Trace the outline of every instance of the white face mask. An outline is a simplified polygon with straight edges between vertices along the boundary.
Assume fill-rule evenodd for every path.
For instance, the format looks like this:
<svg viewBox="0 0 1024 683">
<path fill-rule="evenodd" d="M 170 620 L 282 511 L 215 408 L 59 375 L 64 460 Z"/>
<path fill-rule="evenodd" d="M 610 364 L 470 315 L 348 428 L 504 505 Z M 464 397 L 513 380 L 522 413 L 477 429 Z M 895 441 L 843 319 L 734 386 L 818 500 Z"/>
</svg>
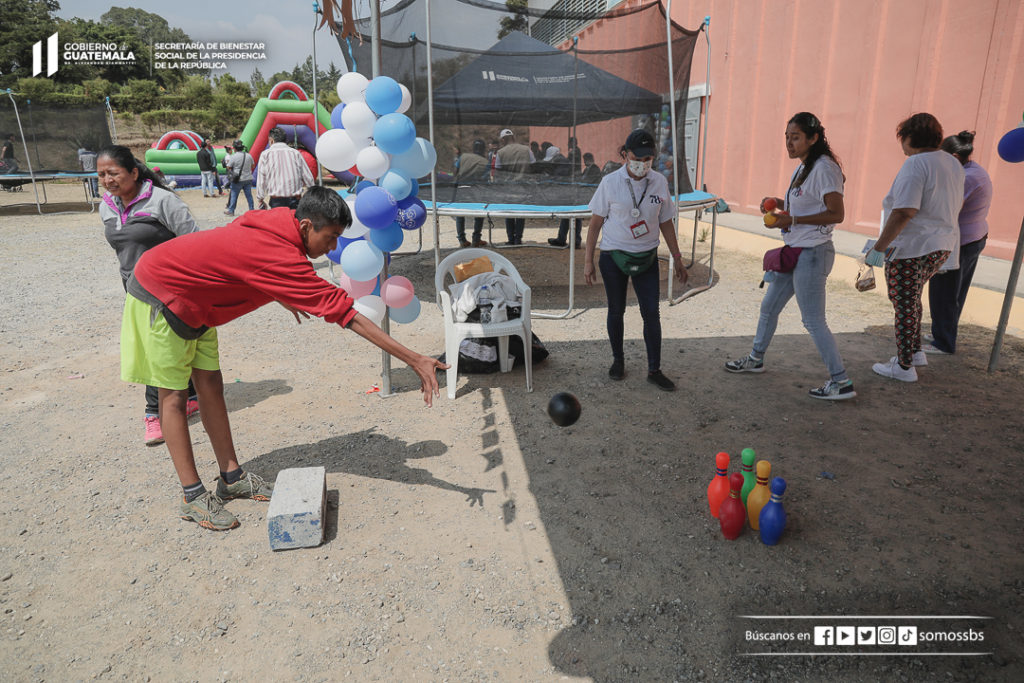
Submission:
<svg viewBox="0 0 1024 683">
<path fill-rule="evenodd" d="M 630 160 L 628 162 L 628 169 L 633 176 L 642 178 L 647 175 L 652 166 L 652 161 Z"/>
</svg>

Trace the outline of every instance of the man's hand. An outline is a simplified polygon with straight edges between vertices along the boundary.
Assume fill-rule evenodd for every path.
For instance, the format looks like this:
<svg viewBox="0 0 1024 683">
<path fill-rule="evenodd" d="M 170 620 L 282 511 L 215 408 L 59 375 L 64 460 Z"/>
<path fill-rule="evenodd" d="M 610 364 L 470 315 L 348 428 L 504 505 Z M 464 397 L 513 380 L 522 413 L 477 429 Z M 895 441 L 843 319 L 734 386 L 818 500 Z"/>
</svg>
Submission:
<svg viewBox="0 0 1024 683">
<path fill-rule="evenodd" d="M 409 365 L 421 379 L 421 389 L 426 405 L 431 408 L 433 399 L 439 396 L 439 387 L 436 374 L 437 370 L 447 370 L 450 366 L 436 359 L 423 355 L 419 355 Z"/>
<path fill-rule="evenodd" d="M 277 302 L 288 311 L 292 313 L 297 323 L 301 325 L 300 315 L 308 320 L 311 316 L 306 312 L 301 310 L 279 301 Z"/>
</svg>

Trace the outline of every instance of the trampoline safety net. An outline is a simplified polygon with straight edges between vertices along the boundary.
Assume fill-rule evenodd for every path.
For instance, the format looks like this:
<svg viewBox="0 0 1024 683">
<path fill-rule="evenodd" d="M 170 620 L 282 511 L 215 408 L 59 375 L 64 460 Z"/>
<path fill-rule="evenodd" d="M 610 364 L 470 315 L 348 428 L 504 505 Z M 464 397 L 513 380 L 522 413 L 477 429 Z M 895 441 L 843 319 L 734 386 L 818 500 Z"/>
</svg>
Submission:
<svg viewBox="0 0 1024 683">
<path fill-rule="evenodd" d="M 29 171 L 18 125 L 19 116 L 27 147 L 32 171 L 37 174 L 60 172 L 80 172 L 82 168 L 78 156 L 78 150 L 84 148 L 94 152 L 111 144 L 111 140 L 104 106 L 79 107 L 48 105 L 40 105 L 15 97 L 17 104 L 17 117 L 10 97 L 0 97 L 0 132 L 6 140 L 8 134 L 15 135 L 15 157 L 19 166 L 18 170 L 25 173 Z"/>
<path fill-rule="evenodd" d="M 683 168 L 677 180 L 680 194 L 692 191 L 683 149 L 673 149 L 669 102 L 675 97 L 678 144 L 684 146 L 683 123 L 693 52 L 699 33 L 671 24 L 672 65 L 669 60 L 664 6 L 657 0 L 604 12 L 605 0 L 572 1 L 562 0 L 546 10 L 525 8 L 516 14 L 503 3 L 486 0 L 430 0 L 434 129 L 438 201 L 448 202 L 570 207 L 588 203 L 601 176 L 620 165 L 619 148 L 632 128 L 646 128 L 659 144 L 653 168 L 666 175 L 672 188 L 674 169 Z M 381 11 L 381 72 L 407 86 L 413 95 L 413 116 L 420 136 L 427 137 L 428 118 L 426 0 L 403 0 Z M 338 39 L 349 70 L 372 76 L 371 30 L 369 17 L 356 17 L 360 38 Z M 520 148 L 499 153 L 497 164 L 491 160 L 504 129 L 511 129 Z M 593 155 L 593 166 L 584 165 L 584 154 Z"/>
</svg>

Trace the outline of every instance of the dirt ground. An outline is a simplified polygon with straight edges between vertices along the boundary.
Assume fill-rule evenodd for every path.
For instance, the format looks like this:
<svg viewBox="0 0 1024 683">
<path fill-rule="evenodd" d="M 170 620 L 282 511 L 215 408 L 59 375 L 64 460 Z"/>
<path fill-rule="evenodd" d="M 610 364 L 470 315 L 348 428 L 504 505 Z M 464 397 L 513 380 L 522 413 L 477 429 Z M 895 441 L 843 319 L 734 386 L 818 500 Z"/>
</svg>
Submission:
<svg viewBox="0 0 1024 683">
<path fill-rule="evenodd" d="M 721 233 L 710 289 L 674 306 L 662 305 L 664 370 L 681 388 L 669 395 L 645 383 L 640 316 L 633 300 L 627 314 L 627 378 L 610 382 L 603 289 L 585 286 L 577 260 L 575 312 L 566 320 L 534 320 L 534 330 L 552 355 L 534 370 L 534 391 L 527 394 L 521 367 L 507 374 L 461 376 L 457 398 L 425 408 L 412 372 L 396 362 L 393 397 L 366 392 L 380 379 L 381 354 L 354 335 L 316 320 L 297 326 L 281 307 L 269 306 L 220 329 L 221 359 L 236 444 L 244 466 L 272 479 L 285 467 L 325 465 L 329 500 L 326 543 L 318 548 L 273 553 L 268 546 L 264 503 L 230 502 L 241 528 L 218 534 L 177 519 L 180 491 L 165 448 L 142 445 L 142 389 L 119 381 L 118 331 L 123 295 L 115 261 L 95 213 L 36 214 L 35 207 L 3 208 L 31 196 L 0 195 L 0 454 L 4 483 L 0 500 L 0 679 L 14 681 L 126 680 L 649 681 L 1024 681 L 1024 569 L 1019 492 L 1024 434 L 1019 406 L 1024 387 L 1024 343 L 1017 328 L 1004 345 L 1000 370 L 986 373 L 993 328 L 966 324 L 957 356 L 930 359 L 915 385 L 874 376 L 869 366 L 894 354 L 890 307 L 883 294 L 854 291 L 849 259 L 840 258 L 829 286 L 828 317 L 859 395 L 843 403 L 816 402 L 805 395 L 827 377 L 794 304 L 784 312 L 763 375 L 729 375 L 721 365 L 748 350 L 762 293 L 757 239 Z M 749 528 L 735 541 L 724 540 L 704 495 L 718 450 L 734 455 L 749 445 L 787 481 L 788 526 L 779 546 L 765 546 Z M 425 307 L 417 322 L 391 328 L 400 342 L 427 354 L 443 352 L 443 319 L 434 305 L 432 237 L 424 233 L 424 253 L 395 259 L 391 271 L 411 278 Z M 532 286 L 535 311 L 565 310 L 567 251 L 529 247 L 506 251 Z M 798 640 L 823 625 L 918 626 L 919 645 L 822 646 Z M 579 423 L 560 429 L 545 416 L 546 402 L 557 391 L 572 391 L 584 406 Z M 221 225 L 223 201 L 183 191 L 203 227 Z M 217 467 L 199 422 L 191 427 L 201 474 L 211 484 Z M 51 209 L 81 209 L 81 187 L 48 186 Z M 554 234 L 554 221 L 528 221 L 525 240 L 537 246 Z M 708 280 L 707 240 L 698 244 L 693 281 Z M 448 219 L 441 224 L 444 254 L 456 245 Z"/>
</svg>

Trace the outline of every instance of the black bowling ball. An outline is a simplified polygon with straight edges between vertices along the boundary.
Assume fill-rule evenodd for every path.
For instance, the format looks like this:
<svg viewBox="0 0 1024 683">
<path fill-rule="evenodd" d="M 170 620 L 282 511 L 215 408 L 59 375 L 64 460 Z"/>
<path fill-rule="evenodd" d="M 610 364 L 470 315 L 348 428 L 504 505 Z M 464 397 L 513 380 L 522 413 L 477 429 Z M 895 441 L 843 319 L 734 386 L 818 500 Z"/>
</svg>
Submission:
<svg viewBox="0 0 1024 683">
<path fill-rule="evenodd" d="M 556 394 L 550 399 L 547 411 L 552 420 L 556 425 L 564 427 L 574 424 L 580 417 L 582 408 L 580 402 L 573 394 L 566 392 L 561 392 Z"/>
</svg>

